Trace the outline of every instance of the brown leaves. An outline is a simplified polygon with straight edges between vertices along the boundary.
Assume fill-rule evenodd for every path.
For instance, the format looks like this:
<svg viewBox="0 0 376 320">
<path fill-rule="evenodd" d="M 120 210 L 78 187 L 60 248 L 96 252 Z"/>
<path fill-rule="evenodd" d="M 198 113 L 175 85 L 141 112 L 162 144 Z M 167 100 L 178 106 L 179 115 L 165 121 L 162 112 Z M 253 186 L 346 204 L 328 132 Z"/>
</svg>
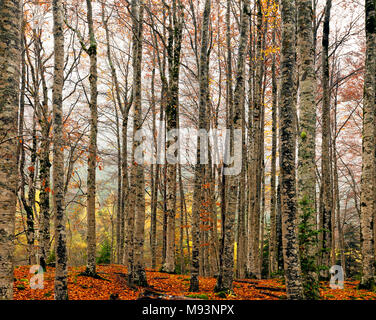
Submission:
<svg viewBox="0 0 376 320">
<path fill-rule="evenodd" d="M 126 281 L 127 270 L 124 266 L 116 265 L 111 265 L 107 266 L 97 266 L 97 271 L 105 280 L 91 278 L 78 275 L 84 271 L 85 267 L 69 268 L 68 289 L 70 300 L 108 300 L 116 298 L 122 300 L 136 300 L 145 289 L 140 288 L 132 289 L 127 286 Z M 194 293 L 196 296 L 206 297 L 210 300 L 275 300 L 286 299 L 285 287 L 280 279 L 258 280 L 235 280 L 233 285 L 234 289 L 234 294 L 219 295 L 213 292 L 216 282 L 216 278 L 199 277 L 200 285 L 200 291 Z M 30 289 L 30 280 L 32 276 L 29 272 L 30 266 L 22 266 L 16 268 L 14 272 L 15 281 L 14 284 L 14 300 L 54 300 L 54 268 L 48 267 L 47 271 L 44 275 L 44 289 Z M 191 296 L 193 293 L 189 292 L 190 275 L 181 275 L 161 273 L 153 270 L 146 270 L 149 284 L 155 291 L 168 295 L 175 296 Z M 376 300 L 376 293 L 355 289 L 360 281 L 346 281 L 344 290 L 336 290 L 329 288 L 328 284 L 322 283 L 321 295 L 323 300 Z"/>
</svg>

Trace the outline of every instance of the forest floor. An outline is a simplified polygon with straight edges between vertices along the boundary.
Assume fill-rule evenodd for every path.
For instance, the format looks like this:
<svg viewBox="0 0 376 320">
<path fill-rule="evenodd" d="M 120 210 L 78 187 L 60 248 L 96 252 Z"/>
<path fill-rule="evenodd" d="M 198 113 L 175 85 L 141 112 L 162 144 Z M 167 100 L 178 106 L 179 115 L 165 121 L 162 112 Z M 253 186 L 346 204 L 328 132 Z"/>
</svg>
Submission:
<svg viewBox="0 0 376 320">
<path fill-rule="evenodd" d="M 98 265 L 97 270 L 98 274 L 105 279 L 96 279 L 79 275 L 86 267 L 73 267 L 69 269 L 68 291 L 70 300 L 109 300 L 111 295 L 121 300 L 135 300 L 153 292 L 163 294 L 166 299 L 174 299 L 175 296 L 182 297 L 216 300 L 278 300 L 286 298 L 285 288 L 281 279 L 255 280 L 245 279 L 234 281 L 234 295 L 219 296 L 213 292 L 217 279 L 200 277 L 200 292 L 193 293 L 189 291 L 189 275 L 179 275 L 162 273 L 147 269 L 146 271 L 149 288 L 129 288 L 126 283 L 126 267 L 119 265 Z M 30 280 L 32 276 L 29 272 L 31 266 L 20 266 L 15 268 L 14 277 L 14 300 L 54 300 L 54 268 L 48 267 L 44 277 L 44 289 L 30 289 Z M 328 284 L 322 283 L 321 296 L 323 300 L 376 300 L 376 293 L 355 289 L 359 281 L 345 281 L 344 290 L 332 290 Z"/>
</svg>

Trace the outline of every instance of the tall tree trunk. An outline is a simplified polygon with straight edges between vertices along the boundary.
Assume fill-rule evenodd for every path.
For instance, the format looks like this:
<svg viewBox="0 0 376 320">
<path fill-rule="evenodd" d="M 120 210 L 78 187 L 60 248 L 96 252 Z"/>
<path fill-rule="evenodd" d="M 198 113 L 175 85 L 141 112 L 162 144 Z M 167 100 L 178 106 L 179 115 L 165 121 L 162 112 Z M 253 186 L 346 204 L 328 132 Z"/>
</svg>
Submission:
<svg viewBox="0 0 376 320">
<path fill-rule="evenodd" d="M 125 194 L 128 189 L 128 182 L 127 153 L 127 122 L 129 107 L 126 103 L 123 105 L 120 94 L 120 90 L 117 76 L 114 64 L 113 63 L 110 42 L 110 38 L 108 26 L 108 18 L 105 17 L 105 7 L 103 2 L 102 7 L 102 21 L 105 31 L 106 36 L 107 56 L 108 61 L 111 71 L 111 75 L 115 88 L 116 100 L 123 117 L 122 126 L 122 131 L 120 135 L 119 124 L 119 115 L 115 104 L 117 131 L 118 157 L 118 185 L 116 227 L 116 251 L 117 263 L 123 263 L 124 248 L 125 216 L 125 203 L 126 199 Z M 121 135 L 123 139 L 123 148 L 121 148 L 121 140 L 120 136 Z"/>
<path fill-rule="evenodd" d="M 95 213 L 96 191 L 96 174 L 97 152 L 97 123 L 98 119 L 97 106 L 97 98 L 98 94 L 97 87 L 97 44 L 95 38 L 93 20 L 93 16 L 91 0 L 86 0 L 87 8 L 87 14 L 90 42 L 88 52 L 90 59 L 90 74 L 89 78 L 90 84 L 90 101 L 89 106 L 91 114 L 90 121 L 90 133 L 89 148 L 88 165 L 87 188 L 87 250 L 87 262 L 86 273 L 90 275 L 96 275 L 96 224 Z"/>
<path fill-rule="evenodd" d="M 298 251 L 297 224 L 296 176 L 295 165 L 296 153 L 295 149 L 296 143 L 295 110 L 294 77 L 296 63 L 295 58 L 295 16 L 294 1 L 290 0 L 281 0 L 282 30 L 281 65 L 280 114 L 280 145 L 281 161 L 280 165 L 281 187 L 282 227 L 284 265 L 287 294 L 288 299 L 303 299 L 303 290 L 301 280 L 300 264 Z"/>
<path fill-rule="evenodd" d="M 63 120 L 63 101 L 62 97 L 64 81 L 64 44 L 63 21 L 63 9 L 62 0 L 53 0 L 54 36 L 54 53 L 55 57 L 54 72 L 53 95 L 53 131 L 54 135 L 53 154 L 53 169 L 55 220 L 55 238 L 56 258 L 55 281 L 55 300 L 68 300 L 67 279 L 68 275 L 67 264 L 67 257 L 65 215 L 64 190 L 64 161 Z"/>
<path fill-rule="evenodd" d="M 141 142 L 136 140 L 136 135 L 137 131 L 141 130 L 143 121 L 142 115 L 141 94 L 142 90 L 141 83 L 141 76 L 143 29 L 143 17 L 144 5 L 142 0 L 132 0 L 132 23 L 134 32 L 133 37 L 133 86 L 134 108 L 134 118 L 133 137 L 132 152 L 131 183 L 133 203 L 135 211 L 135 216 L 132 261 L 129 262 L 130 267 L 128 270 L 130 284 L 136 284 L 142 286 L 147 286 L 147 282 L 143 259 L 144 249 L 144 235 L 145 213 L 145 188 L 144 163 L 137 163 L 138 159 L 135 158 L 135 152 Z"/>
<path fill-rule="evenodd" d="M 226 214 L 222 222 L 224 232 L 222 236 L 222 245 L 221 252 L 223 256 L 220 262 L 220 268 L 215 291 L 233 291 L 234 261 L 234 225 L 238 190 L 242 167 L 237 169 L 235 160 L 234 167 L 230 169 L 228 165 L 225 165 L 224 170 L 229 171 L 228 182 L 228 195 L 226 201 Z M 230 109 L 229 127 L 230 131 L 226 135 L 226 140 L 229 139 L 230 143 L 225 146 L 229 147 L 228 154 L 235 158 L 241 156 L 243 147 L 242 142 L 236 140 L 234 130 L 242 130 L 243 123 L 242 110 L 244 107 L 245 83 L 244 79 L 245 75 L 245 61 L 247 42 L 249 18 L 248 19 L 249 9 L 249 0 L 244 0 L 242 9 L 241 20 L 240 42 L 239 44 L 236 77 L 236 82 L 234 94 L 234 103 L 232 112 Z M 239 146 L 239 142 L 241 147 L 240 155 L 235 153 L 235 144 Z"/>
<path fill-rule="evenodd" d="M 13 258 L 16 203 L 17 175 L 17 144 L 20 142 L 13 136 L 17 131 L 17 118 L 20 70 L 19 67 L 21 55 L 20 45 L 21 15 L 20 1 L 16 0 L 5 0 L 0 3 L 0 23 L 2 26 L 0 30 L 0 133 L 1 140 L 0 157 L 0 300 L 9 300 L 13 298 Z"/>
<path fill-rule="evenodd" d="M 337 145 L 337 117 L 338 95 L 338 84 L 336 87 L 336 91 L 334 108 L 333 131 L 332 147 L 333 149 L 333 177 L 334 197 L 333 204 L 335 209 L 337 222 L 336 227 L 337 225 L 338 239 L 338 246 L 341 264 L 341 266 L 345 272 L 345 265 L 344 245 L 342 242 L 342 237 L 341 214 L 341 207 L 340 200 L 339 183 L 338 168 Z"/>
<path fill-rule="evenodd" d="M 179 86 L 180 58 L 182 37 L 183 25 L 183 14 L 180 1 L 172 0 L 172 12 L 169 8 L 169 15 L 170 23 L 168 29 L 169 33 L 167 50 L 168 56 L 169 79 L 167 101 L 166 112 L 167 132 L 177 129 L 179 98 Z M 167 213 L 166 248 L 166 260 L 162 270 L 170 273 L 175 272 L 175 227 L 176 205 L 176 165 L 173 160 L 176 156 L 176 150 L 170 150 L 170 146 L 176 142 L 176 139 L 169 139 L 166 144 L 167 152 Z"/>
<path fill-rule="evenodd" d="M 200 232 L 200 215 L 203 210 L 204 193 L 202 191 L 205 178 L 205 165 L 201 163 L 201 152 L 206 151 L 201 149 L 201 142 L 200 135 L 197 136 L 197 150 L 196 155 L 197 163 L 195 166 L 194 188 L 192 212 L 193 219 L 192 228 L 192 259 L 190 285 L 189 291 L 196 292 L 199 290 L 199 283 L 198 276 L 199 272 Z M 206 114 L 208 110 L 207 99 L 209 87 L 208 76 L 208 63 L 209 29 L 211 6 L 211 0 L 205 0 L 203 15 L 201 41 L 201 46 L 199 66 L 199 73 L 198 77 L 199 81 L 199 129 L 207 129 L 207 123 Z"/>
<path fill-rule="evenodd" d="M 45 268 L 46 262 L 50 247 L 50 170 L 51 164 L 49 159 L 50 153 L 50 128 L 51 124 L 48 119 L 49 115 L 48 106 L 48 96 L 46 84 L 43 77 L 43 82 L 44 100 L 42 105 L 43 115 L 40 122 L 41 126 L 42 134 L 39 177 L 40 179 L 41 188 L 39 196 L 39 205 L 40 209 L 39 222 L 39 264 Z"/>
<path fill-rule="evenodd" d="M 250 175 L 252 183 L 251 184 L 251 190 L 250 223 L 249 229 L 250 233 L 250 257 L 251 255 L 249 275 L 250 277 L 261 278 L 259 267 L 260 263 L 260 220 L 261 212 L 260 208 L 261 194 L 261 171 L 263 155 L 262 145 L 263 146 L 262 136 L 263 127 L 262 116 L 263 110 L 262 99 L 263 65 L 262 42 L 263 34 L 262 30 L 263 18 L 262 5 L 261 0 L 257 0 L 257 29 L 256 52 L 256 71 L 254 83 L 252 114 L 253 126 L 252 135 L 253 139 L 252 156 L 253 169 Z"/>
<path fill-rule="evenodd" d="M 332 203 L 333 199 L 332 195 L 330 161 L 330 100 L 329 77 L 329 34 L 330 30 L 329 28 L 331 7 L 332 1 L 330 0 L 326 0 L 325 14 L 323 26 L 323 34 L 322 45 L 323 49 L 322 56 L 322 66 L 323 74 L 322 79 L 323 95 L 322 118 L 322 210 L 321 215 L 322 217 L 323 237 L 321 246 L 322 250 L 322 257 L 321 264 L 329 267 L 330 261 L 331 231 Z M 323 273 L 324 277 L 328 277 L 328 273 L 327 271 Z"/>
<path fill-rule="evenodd" d="M 375 2 L 372 0 L 365 0 L 366 29 L 366 56 L 364 88 L 363 125 L 362 173 L 361 178 L 361 241 L 362 263 L 362 275 L 361 282 L 359 286 L 361 288 L 374 290 L 375 286 L 375 278 L 374 255 L 373 245 L 374 241 L 373 236 L 373 219 L 375 210 L 374 195 L 375 185 L 374 181 L 375 173 L 375 144 L 374 140 L 375 128 L 375 81 L 376 63 L 375 59 L 376 51 L 376 28 L 376 23 Z"/>
<path fill-rule="evenodd" d="M 271 165 L 271 180 L 270 215 L 270 224 L 269 267 L 269 277 L 278 271 L 277 250 L 277 242 L 276 199 L 276 166 L 277 144 L 277 87 L 276 64 L 276 55 L 274 52 L 272 55 L 272 64 L 271 68 L 272 76 L 272 142 Z M 272 34 L 272 44 L 274 48 L 276 45 L 276 27 L 274 24 Z"/>
<path fill-rule="evenodd" d="M 38 93 L 39 87 L 34 83 L 34 91 L 36 92 L 34 98 L 33 124 L 32 125 L 32 144 L 30 152 L 30 165 L 28 169 L 29 170 L 28 195 L 28 203 L 25 208 L 26 212 L 26 236 L 28 247 L 28 260 L 29 264 L 35 264 L 35 254 L 34 250 L 35 244 L 35 233 L 34 216 L 36 212 L 35 208 L 36 198 L 36 189 L 35 182 L 37 174 L 37 145 L 36 120 L 37 108 L 39 108 L 39 97 Z"/>
<path fill-rule="evenodd" d="M 156 165 L 152 164 L 151 171 L 151 193 L 152 191 L 151 200 L 151 213 L 150 236 L 151 256 L 152 264 L 151 262 L 152 269 L 156 269 L 157 256 L 157 213 L 158 195 L 159 177 L 160 165 L 157 161 Z M 153 59 L 152 82 L 151 87 L 152 103 L 152 127 L 154 147 L 154 152 L 158 161 L 158 154 L 157 133 L 156 122 L 155 83 L 155 58 Z"/>
<path fill-rule="evenodd" d="M 298 209 L 299 221 L 303 221 L 307 227 L 303 230 L 305 239 L 304 243 L 300 243 L 300 248 L 304 274 L 303 276 L 305 292 L 306 297 L 310 296 L 315 297 L 319 296 L 318 286 L 314 284 L 317 278 L 316 269 L 314 264 L 316 249 L 316 236 L 314 232 L 316 228 L 315 200 L 316 188 L 316 176 L 315 172 L 316 168 L 315 159 L 316 120 L 315 83 L 313 31 L 312 0 L 298 0 L 297 40 L 299 65 L 299 83 L 300 89 L 299 93 L 300 109 L 298 147 Z"/>
</svg>

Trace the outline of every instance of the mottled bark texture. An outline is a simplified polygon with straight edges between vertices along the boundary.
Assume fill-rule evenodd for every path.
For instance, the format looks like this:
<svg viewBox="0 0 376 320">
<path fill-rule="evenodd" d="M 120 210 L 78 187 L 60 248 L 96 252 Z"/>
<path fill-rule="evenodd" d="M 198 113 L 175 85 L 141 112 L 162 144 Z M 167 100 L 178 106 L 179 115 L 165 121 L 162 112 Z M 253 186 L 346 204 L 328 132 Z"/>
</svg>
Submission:
<svg viewBox="0 0 376 320">
<path fill-rule="evenodd" d="M 287 295 L 288 299 L 303 299 L 303 290 L 301 280 L 300 262 L 298 252 L 297 223 L 296 175 L 295 165 L 296 153 L 295 149 L 296 145 L 295 111 L 294 74 L 296 66 L 295 55 L 295 12 L 293 0 L 281 0 L 282 27 L 281 68 L 280 109 L 280 142 L 281 162 L 280 166 L 281 184 L 282 233 L 284 265 Z"/>
<path fill-rule="evenodd" d="M 232 291 L 233 287 L 234 265 L 234 226 L 238 192 L 240 173 L 228 176 L 226 207 L 226 213 L 224 216 L 222 242 L 220 266 L 219 273 L 215 290 L 218 291 Z M 244 0 L 241 17 L 240 43 L 239 43 L 235 90 L 234 97 L 233 111 L 229 113 L 233 116 L 229 120 L 230 137 L 225 137 L 230 139 L 229 147 L 231 156 L 234 156 L 234 145 L 243 142 L 239 141 L 235 141 L 234 134 L 234 129 L 242 129 L 242 121 L 243 123 L 242 110 L 244 108 L 245 84 L 244 78 L 245 76 L 245 60 L 247 43 L 249 18 L 248 19 L 249 9 L 249 0 Z"/>
<path fill-rule="evenodd" d="M 96 275 L 96 221 L 95 217 L 96 187 L 96 175 L 97 153 L 97 123 L 98 119 L 97 108 L 97 98 L 98 94 L 97 85 L 97 44 L 95 38 L 93 22 L 93 16 L 91 0 L 87 0 L 87 16 L 89 31 L 89 46 L 87 50 L 90 60 L 90 73 L 89 77 L 90 87 L 90 100 L 89 104 L 90 114 L 90 133 L 88 163 L 87 188 L 87 259 L 86 274 L 91 275 Z"/>
<path fill-rule="evenodd" d="M 304 239 L 304 243 L 300 244 L 301 257 L 304 257 L 304 273 L 303 278 L 305 291 L 305 295 L 313 295 L 312 283 L 317 277 L 314 266 L 316 249 L 315 235 L 316 225 L 315 198 L 316 191 L 315 156 L 316 116 L 315 90 L 316 86 L 315 82 L 314 65 L 313 28 L 312 0 L 297 0 L 298 17 L 297 24 L 297 48 L 299 68 L 299 112 L 298 161 L 298 209 L 299 221 L 306 220 L 306 224 Z"/>
<path fill-rule="evenodd" d="M 160 164 L 153 165 L 152 163 L 151 168 L 151 212 L 150 235 L 151 259 L 151 265 L 152 269 L 156 269 L 157 261 L 157 212 L 158 196 Z M 152 99 L 151 103 L 152 119 L 152 127 L 154 147 L 153 152 L 157 158 L 158 152 L 157 138 L 156 117 L 156 109 L 155 86 L 155 58 L 153 55 L 153 66 L 151 84 L 151 93 Z"/>
<path fill-rule="evenodd" d="M 42 115 L 39 120 L 41 128 L 41 139 L 40 162 L 40 167 L 39 174 L 40 182 L 39 205 L 40 209 L 39 220 L 39 244 L 38 248 L 39 254 L 39 263 L 44 269 L 50 248 L 50 170 L 51 166 L 50 159 L 50 137 L 51 121 L 49 120 L 48 91 L 44 75 L 43 67 L 41 69 L 41 74 L 43 86 L 43 100 L 41 108 L 41 113 Z"/>
<path fill-rule="evenodd" d="M 53 187 L 55 214 L 55 238 L 56 258 L 55 281 L 55 300 L 68 300 L 67 279 L 68 272 L 67 265 L 66 228 L 64 192 L 64 152 L 63 129 L 63 96 L 62 98 L 64 79 L 64 44 L 63 21 L 63 9 L 62 0 L 53 0 L 53 15 L 54 25 L 53 29 L 54 35 L 54 55 L 55 59 L 54 66 L 53 99 Z"/>
<path fill-rule="evenodd" d="M 143 13 L 144 9 L 142 0 L 132 0 L 132 22 L 134 35 L 133 36 L 133 76 L 134 118 L 132 153 L 131 182 L 131 188 L 135 218 L 134 225 L 133 246 L 132 259 L 129 259 L 128 268 L 128 276 L 129 284 L 134 284 L 142 286 L 147 286 L 147 282 L 143 259 L 144 247 L 145 202 L 145 188 L 144 163 L 136 163 L 135 154 L 136 148 L 138 148 L 141 142 L 135 139 L 136 132 L 142 128 L 143 119 L 142 115 L 141 94 L 141 75 L 143 28 Z"/>
<path fill-rule="evenodd" d="M 364 91 L 363 122 L 363 135 L 361 188 L 361 241 L 362 263 L 362 278 L 359 286 L 360 288 L 375 290 L 374 267 L 374 253 L 373 248 L 374 242 L 373 235 L 374 213 L 375 209 L 374 196 L 375 183 L 374 185 L 375 169 L 375 145 L 374 141 L 375 125 L 375 74 L 376 70 L 375 63 L 376 47 L 375 43 L 376 27 L 375 0 L 365 0 L 366 27 L 366 57 L 365 68 Z"/>
<path fill-rule="evenodd" d="M 16 0 L 4 0 L 0 2 L 0 138 L 0 250 L 0 300 L 9 300 L 13 298 L 13 259 L 16 204 L 17 172 L 17 119 L 19 84 L 20 71 L 19 68 L 21 53 L 20 55 L 20 46 L 21 14 L 20 1 Z"/>
<path fill-rule="evenodd" d="M 179 86 L 180 58 L 184 15 L 181 9 L 181 5 L 180 1 L 172 0 L 172 8 L 169 9 L 168 44 L 167 48 L 169 77 L 166 112 L 167 132 L 177 129 L 179 97 Z M 166 253 L 166 258 L 165 263 L 162 267 L 163 271 L 170 272 L 175 272 L 175 227 L 176 205 L 176 192 L 177 188 L 176 181 L 176 164 L 174 160 L 177 154 L 175 150 L 171 150 L 170 146 L 176 142 L 176 138 L 171 138 L 166 142 L 167 150 L 167 189 L 166 202 L 167 208 Z"/>
<path fill-rule="evenodd" d="M 197 158 L 197 163 L 195 166 L 194 188 L 192 212 L 193 219 L 192 228 L 192 255 L 191 274 L 189 291 L 196 292 L 199 290 L 199 282 L 198 278 L 199 272 L 200 233 L 200 215 L 203 210 L 204 192 L 202 192 L 205 176 L 205 165 L 200 162 L 202 151 L 200 147 L 201 142 L 200 135 L 197 136 L 197 150 L 196 154 Z M 209 87 L 208 76 L 208 56 L 209 34 L 209 29 L 211 6 L 211 0 L 205 0 L 203 15 L 201 41 L 201 46 L 199 66 L 199 73 L 198 77 L 199 81 L 199 129 L 206 129 L 206 115 L 208 108 L 207 104 L 208 100 L 207 99 Z"/>
<path fill-rule="evenodd" d="M 327 0 L 326 3 L 323 26 L 322 53 L 322 86 L 323 90 L 322 121 L 322 160 L 321 164 L 322 168 L 322 208 L 321 212 L 322 226 L 321 257 L 321 264 L 330 268 L 330 251 L 332 232 L 331 221 L 333 205 L 333 198 L 331 180 L 330 155 L 330 102 L 329 73 L 329 30 L 331 6 L 332 2 L 331 0 Z M 328 277 L 329 273 L 328 271 L 324 271 L 322 276 Z"/>
<path fill-rule="evenodd" d="M 264 69 L 263 46 L 263 13 L 261 0 L 258 0 L 255 9 L 257 13 L 257 22 L 256 24 L 257 34 L 255 46 L 255 77 L 253 81 L 252 100 L 250 113 L 252 117 L 252 130 L 251 151 L 250 156 L 251 162 L 249 174 L 250 192 L 249 215 L 249 264 L 248 277 L 261 279 L 260 258 L 260 230 L 261 200 L 262 171 L 263 161 L 263 130 L 264 126 L 263 121 L 263 106 L 262 102 L 263 94 L 263 73 Z"/>
<path fill-rule="evenodd" d="M 277 91 L 276 58 L 276 54 L 274 52 L 272 55 L 272 64 L 271 68 L 272 76 L 272 140 L 271 163 L 271 178 L 270 186 L 271 184 L 270 209 L 270 229 L 269 262 L 269 276 L 271 276 L 278 271 L 277 236 L 277 211 L 276 204 L 277 206 L 276 189 L 276 176 L 277 168 L 276 166 L 277 148 L 277 100 L 278 96 Z M 274 48 L 276 45 L 276 26 L 274 25 L 272 33 L 272 44 Z"/>
</svg>

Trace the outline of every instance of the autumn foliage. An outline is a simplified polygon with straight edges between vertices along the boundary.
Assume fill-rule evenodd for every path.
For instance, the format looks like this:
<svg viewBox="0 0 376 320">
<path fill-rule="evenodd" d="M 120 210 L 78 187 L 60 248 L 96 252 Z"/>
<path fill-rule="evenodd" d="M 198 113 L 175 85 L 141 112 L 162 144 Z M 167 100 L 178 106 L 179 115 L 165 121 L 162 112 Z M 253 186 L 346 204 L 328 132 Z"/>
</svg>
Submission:
<svg viewBox="0 0 376 320">
<path fill-rule="evenodd" d="M 243 279 L 234 282 L 234 293 L 223 295 L 214 293 L 213 289 L 217 279 L 209 277 L 200 277 L 200 291 L 193 293 L 188 291 L 189 285 L 189 275 L 167 274 L 148 269 L 147 274 L 149 288 L 129 288 L 126 283 L 126 277 L 127 271 L 125 267 L 120 265 L 99 265 L 98 273 L 103 280 L 78 275 L 83 271 L 85 267 L 77 267 L 69 268 L 68 291 L 70 300 L 109 300 L 115 297 L 120 300 L 135 300 L 142 296 L 145 290 L 150 290 L 170 296 L 175 296 L 214 300 L 277 300 L 286 299 L 285 286 L 281 279 L 256 280 Z M 54 300 L 54 268 L 49 267 L 44 275 L 44 289 L 30 289 L 30 280 L 32 276 L 29 272 L 30 266 L 20 266 L 15 269 L 14 276 L 14 300 Z M 327 283 L 321 283 L 320 291 L 322 299 L 327 300 L 376 300 L 376 294 L 365 290 L 357 290 L 358 281 L 346 281 L 344 290 L 336 289 L 331 289 Z"/>
</svg>

